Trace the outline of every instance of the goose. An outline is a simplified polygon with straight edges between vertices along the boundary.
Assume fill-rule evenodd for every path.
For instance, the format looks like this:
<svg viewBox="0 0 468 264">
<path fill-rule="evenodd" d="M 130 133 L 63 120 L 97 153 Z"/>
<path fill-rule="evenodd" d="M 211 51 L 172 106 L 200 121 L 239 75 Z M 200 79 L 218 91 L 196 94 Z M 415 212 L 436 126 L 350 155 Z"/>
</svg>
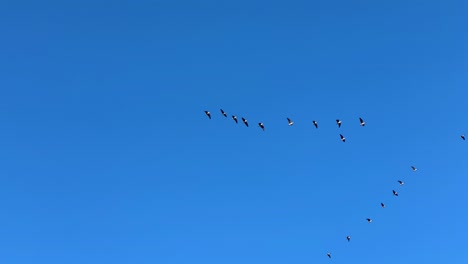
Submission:
<svg viewBox="0 0 468 264">
<path fill-rule="evenodd" d="M 385 204 L 383 203 L 381 203 L 381 207 L 384 208 L 385 208 Z"/>
<path fill-rule="evenodd" d="M 394 190 L 392 190 L 394 196 L 398 196 L 398 193 Z"/>
<path fill-rule="evenodd" d="M 373 220 L 369 218 L 365 219 L 369 222 L 367 223 L 371 223 L 372 221 Z"/>
<path fill-rule="evenodd" d="M 290 118 L 287 118 L 288 124 L 290 126 L 292 126 L 294 124 L 293 120 L 292 122 Z"/>
<path fill-rule="evenodd" d="M 465 136 L 463 135 L 461 135 L 461 139 L 464 140 L 465 140 Z"/>
<path fill-rule="evenodd" d="M 232 118 L 237 124 L 238 122 L 237 117 L 234 115 L 233 114 Z"/>
<path fill-rule="evenodd" d="M 264 125 L 263 123 L 258 123 L 258 126 L 264 131 L 265 130 Z"/>
<path fill-rule="evenodd" d="M 331 257 L 331 255 L 328 251 L 327 255 L 330 259 Z"/>
<path fill-rule="evenodd" d="M 398 180 L 398 183 L 401 185 L 399 186 L 404 185 L 404 182 L 400 180 Z"/>
<path fill-rule="evenodd" d="M 365 121 L 361 118 L 359 118 L 360 122 L 360 126 L 365 126 Z"/>
<path fill-rule="evenodd" d="M 220 109 L 221 112 L 224 117 L 227 117 L 227 115 L 224 111 L 223 109 Z"/>
<path fill-rule="evenodd" d="M 340 135 L 341 141 L 344 142 L 345 142 L 346 139 L 345 138 L 341 133 Z"/>
<path fill-rule="evenodd" d="M 348 242 L 350 241 L 351 237 L 349 236 L 346 237 L 346 238 Z"/>
<path fill-rule="evenodd" d="M 415 173 L 417 170 L 417 168 L 413 166 L 411 166 L 412 169 Z"/>
<path fill-rule="evenodd" d="M 208 111 L 204 111 L 206 115 L 207 115 L 210 120 L 211 118 L 211 113 Z"/>
<path fill-rule="evenodd" d="M 317 128 L 318 128 L 318 124 L 317 121 L 313 120 L 313 125 Z"/>
<path fill-rule="evenodd" d="M 339 128 L 341 127 L 341 125 L 342 121 L 338 119 L 336 119 L 336 122 Z"/>
<path fill-rule="evenodd" d="M 243 118 L 241 118 L 244 124 L 248 127 L 249 126 L 247 120 L 246 119 L 242 117 Z"/>
</svg>

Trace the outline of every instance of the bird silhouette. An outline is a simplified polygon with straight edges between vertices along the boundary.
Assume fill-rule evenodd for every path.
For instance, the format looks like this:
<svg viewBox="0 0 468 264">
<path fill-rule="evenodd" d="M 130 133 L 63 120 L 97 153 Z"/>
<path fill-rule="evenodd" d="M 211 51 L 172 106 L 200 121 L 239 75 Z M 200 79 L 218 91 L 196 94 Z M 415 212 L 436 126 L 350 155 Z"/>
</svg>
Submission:
<svg viewBox="0 0 468 264">
<path fill-rule="evenodd" d="M 258 126 L 264 131 L 265 130 L 264 125 L 263 123 L 258 123 Z"/>
<path fill-rule="evenodd" d="M 247 120 L 246 119 L 242 117 L 243 118 L 241 118 L 244 124 L 248 127 L 249 126 Z"/>
<path fill-rule="evenodd" d="M 400 180 L 398 180 L 398 182 L 400 185 L 404 185 L 404 182 Z"/>
<path fill-rule="evenodd" d="M 372 221 L 373 220 L 369 218 L 365 219 L 369 222 L 367 223 L 371 223 Z"/>
<path fill-rule="evenodd" d="M 351 237 L 349 236 L 346 237 L 346 238 L 348 242 L 350 241 Z"/>
<path fill-rule="evenodd" d="M 338 119 L 336 119 L 336 122 L 339 128 L 341 127 L 341 125 L 342 121 Z"/>
<path fill-rule="evenodd" d="M 331 257 L 331 255 L 328 251 L 327 255 L 330 259 Z"/>
<path fill-rule="evenodd" d="M 233 114 L 232 118 L 237 124 L 238 122 L 237 117 L 234 115 Z"/>
<path fill-rule="evenodd" d="M 313 120 L 313 125 L 317 128 L 318 128 L 318 124 L 317 121 Z"/>
<path fill-rule="evenodd" d="M 411 167 L 414 172 L 417 171 L 417 168 L 413 166 L 411 166 Z"/>
<path fill-rule="evenodd" d="M 366 123 L 365 122 L 362 118 L 359 118 L 360 122 L 360 126 L 365 126 Z"/>
<path fill-rule="evenodd" d="M 207 115 L 209 119 L 211 119 L 211 115 L 209 111 L 204 111 L 206 115 Z"/>
<path fill-rule="evenodd" d="M 341 134 L 340 135 L 341 141 L 344 142 L 345 142 L 346 138 Z"/>
<path fill-rule="evenodd" d="M 398 193 L 394 190 L 392 190 L 394 196 L 398 196 Z"/>
<path fill-rule="evenodd" d="M 290 118 L 287 118 L 288 124 L 290 126 L 292 126 L 294 124 L 293 120 L 292 122 Z"/>
<path fill-rule="evenodd" d="M 227 115 L 224 111 L 223 109 L 220 109 L 221 112 L 224 117 L 227 117 Z"/>
<path fill-rule="evenodd" d="M 463 135 L 461 135 L 461 139 L 464 140 L 465 140 L 465 136 Z"/>
<path fill-rule="evenodd" d="M 381 203 L 381 207 L 384 208 L 385 208 L 385 204 L 383 203 Z"/>
</svg>

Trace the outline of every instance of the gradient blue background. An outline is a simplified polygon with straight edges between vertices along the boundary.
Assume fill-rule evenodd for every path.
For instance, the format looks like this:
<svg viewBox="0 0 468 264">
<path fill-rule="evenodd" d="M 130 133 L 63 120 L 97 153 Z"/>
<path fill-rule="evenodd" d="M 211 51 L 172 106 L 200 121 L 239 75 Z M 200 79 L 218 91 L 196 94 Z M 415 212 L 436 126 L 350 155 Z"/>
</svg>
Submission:
<svg viewBox="0 0 468 264">
<path fill-rule="evenodd" d="M 467 110 L 468 2 L 463 0 L 437 1 L 177 1 L 4 1 L 0 2 L 0 263 L 84 264 L 99 263 L 223 264 L 294 263 L 468 263 L 467 238 L 468 142 L 460 140 L 460 135 L 468 132 Z M 219 108 L 250 121 L 249 128 L 221 116 Z M 358 116 L 368 121 L 366 127 L 359 127 Z M 286 116 L 296 121 L 293 127 L 287 127 Z M 343 126 L 338 130 L 334 119 L 343 119 Z M 265 133 L 255 126 L 259 122 L 266 124 Z M 212 111 L 212 121 L 204 115 L 203 110 Z M 319 121 L 319 130 L 312 127 L 312 119 Z M 339 141 L 340 132 L 347 138 L 346 144 Z M 364 219 L 369 217 L 375 220 L 369 225 Z M 419 170 L 412 173 L 410 165 L 415 165 Z M 397 180 L 406 181 L 403 187 L 398 186 Z M 385 202 L 388 208 L 380 209 L 380 202 Z M 392 188 L 401 194 L 393 198 Z M 325 256 L 332 252 L 332 261 Z"/>
</svg>

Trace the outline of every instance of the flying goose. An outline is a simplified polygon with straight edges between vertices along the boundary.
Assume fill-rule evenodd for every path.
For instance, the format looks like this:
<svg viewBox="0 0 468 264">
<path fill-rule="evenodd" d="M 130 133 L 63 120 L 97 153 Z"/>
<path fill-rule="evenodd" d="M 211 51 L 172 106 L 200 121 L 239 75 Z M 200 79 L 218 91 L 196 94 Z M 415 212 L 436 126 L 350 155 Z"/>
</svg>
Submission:
<svg viewBox="0 0 468 264">
<path fill-rule="evenodd" d="M 383 203 L 381 203 L 381 207 L 384 208 L 385 208 L 385 204 Z"/>
<path fill-rule="evenodd" d="M 247 120 L 246 119 L 242 117 L 243 118 L 241 118 L 244 124 L 248 127 L 249 126 Z"/>
<path fill-rule="evenodd" d="M 327 255 L 330 259 L 331 257 L 331 255 L 328 251 Z"/>
<path fill-rule="evenodd" d="M 398 196 L 398 193 L 394 190 L 392 190 L 394 196 Z"/>
<path fill-rule="evenodd" d="M 345 138 L 341 133 L 340 135 L 341 141 L 344 142 L 345 142 L 346 139 Z"/>
<path fill-rule="evenodd" d="M 264 125 L 263 123 L 258 123 L 258 126 L 264 131 L 265 130 Z"/>
<path fill-rule="evenodd" d="M 371 223 L 372 221 L 373 220 L 369 218 L 365 219 L 369 222 L 367 223 Z"/>
<path fill-rule="evenodd" d="M 360 122 L 360 126 L 365 126 L 365 121 L 361 118 L 359 118 Z"/>
<path fill-rule="evenodd" d="M 318 124 L 317 121 L 313 120 L 313 125 L 317 128 L 318 128 Z"/>
<path fill-rule="evenodd" d="M 342 121 L 338 119 L 336 119 L 336 124 L 337 122 L 338 127 L 342 127 L 341 126 Z"/>
<path fill-rule="evenodd" d="M 413 166 L 411 166 L 411 167 L 414 172 L 417 171 L 417 168 Z"/>
<path fill-rule="evenodd" d="M 238 122 L 237 117 L 234 115 L 233 114 L 232 118 L 237 124 Z"/>
<path fill-rule="evenodd" d="M 211 119 L 211 115 L 209 111 L 204 111 L 206 115 L 207 115 L 209 119 Z"/>
<path fill-rule="evenodd" d="M 462 140 L 465 140 L 465 136 L 463 135 L 461 135 Z"/>
<path fill-rule="evenodd" d="M 290 118 L 287 118 L 288 124 L 290 126 L 292 126 L 294 124 L 293 120 L 292 122 Z"/>
<path fill-rule="evenodd" d="M 221 112 L 224 117 L 227 117 L 227 115 L 224 111 L 223 109 L 220 109 Z"/>
<path fill-rule="evenodd" d="M 404 182 L 400 180 L 398 180 L 398 181 L 400 185 L 404 185 Z"/>
<path fill-rule="evenodd" d="M 349 236 L 346 237 L 346 238 L 348 242 L 350 241 L 351 237 Z"/>
</svg>

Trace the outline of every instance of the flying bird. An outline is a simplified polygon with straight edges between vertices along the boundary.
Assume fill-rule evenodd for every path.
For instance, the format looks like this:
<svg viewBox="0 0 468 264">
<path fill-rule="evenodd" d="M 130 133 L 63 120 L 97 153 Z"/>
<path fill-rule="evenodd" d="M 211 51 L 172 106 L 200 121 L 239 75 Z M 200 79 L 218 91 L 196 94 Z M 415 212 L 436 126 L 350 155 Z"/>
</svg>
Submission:
<svg viewBox="0 0 468 264">
<path fill-rule="evenodd" d="M 317 128 L 318 128 L 318 124 L 317 121 L 313 120 L 313 125 Z"/>
<path fill-rule="evenodd" d="M 265 130 L 264 125 L 263 123 L 258 123 L 258 126 L 264 131 Z"/>
<path fill-rule="evenodd" d="M 385 208 L 385 204 L 383 203 L 381 203 L 381 207 L 384 208 Z"/>
<path fill-rule="evenodd" d="M 331 255 L 328 251 L 327 255 L 330 259 L 331 257 Z"/>
<path fill-rule="evenodd" d="M 365 126 L 365 121 L 361 118 L 359 118 L 360 122 L 361 127 L 362 126 Z"/>
<path fill-rule="evenodd" d="M 341 133 L 340 135 L 341 141 L 344 142 L 345 142 L 346 139 L 345 138 Z"/>
<path fill-rule="evenodd" d="M 288 124 L 290 126 L 292 126 L 294 124 L 293 120 L 292 122 L 290 118 L 287 118 Z"/>
<path fill-rule="evenodd" d="M 351 237 L 349 236 L 346 237 L 346 238 L 348 242 L 350 241 Z"/>
<path fill-rule="evenodd" d="M 341 126 L 342 121 L 338 119 L 336 119 L 336 124 L 337 122 L 338 127 L 342 127 Z"/>
<path fill-rule="evenodd" d="M 221 112 L 224 117 L 227 117 L 227 115 L 224 111 L 223 109 L 220 109 Z"/>
<path fill-rule="evenodd" d="M 237 117 L 234 115 L 233 114 L 232 118 L 237 124 L 238 122 Z"/>
<path fill-rule="evenodd" d="M 206 115 L 207 115 L 209 119 L 211 119 L 211 115 L 209 111 L 204 111 Z"/>
<path fill-rule="evenodd" d="M 465 136 L 463 135 L 461 135 L 461 139 L 464 140 L 465 140 Z"/>
<path fill-rule="evenodd" d="M 404 185 L 404 182 L 400 180 L 398 180 L 398 181 L 400 185 Z"/>
<path fill-rule="evenodd" d="M 241 118 L 244 124 L 248 127 L 249 126 L 247 120 L 246 119 L 242 117 L 243 118 Z"/>
<path fill-rule="evenodd" d="M 369 222 L 367 223 L 371 223 L 372 221 L 373 220 L 369 218 L 365 219 Z"/>
<path fill-rule="evenodd" d="M 394 196 L 398 196 L 398 193 L 394 190 L 392 190 Z"/>
<path fill-rule="evenodd" d="M 411 166 L 411 167 L 414 172 L 417 171 L 417 168 L 413 166 Z"/>
</svg>

